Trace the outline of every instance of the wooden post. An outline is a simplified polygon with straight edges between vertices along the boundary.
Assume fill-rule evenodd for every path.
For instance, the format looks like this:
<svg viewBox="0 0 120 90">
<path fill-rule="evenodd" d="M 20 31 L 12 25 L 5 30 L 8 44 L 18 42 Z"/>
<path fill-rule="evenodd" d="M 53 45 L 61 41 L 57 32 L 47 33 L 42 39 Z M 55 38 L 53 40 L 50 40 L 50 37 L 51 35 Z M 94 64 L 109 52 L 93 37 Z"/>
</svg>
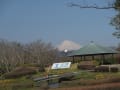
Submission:
<svg viewBox="0 0 120 90">
<path fill-rule="evenodd" d="M 112 58 L 114 61 L 114 54 L 112 54 Z"/>
<path fill-rule="evenodd" d="M 80 60 L 82 61 L 82 56 L 80 56 Z"/>
<path fill-rule="evenodd" d="M 114 62 L 114 54 L 112 54 L 112 59 Z M 115 61 L 114 63 L 116 63 Z"/>
<path fill-rule="evenodd" d="M 85 55 L 84 57 L 84 62 L 85 60 Z"/>
<path fill-rule="evenodd" d="M 103 65 L 105 58 L 104 54 L 102 54 L 102 60 L 101 64 Z"/>
<path fill-rule="evenodd" d="M 92 55 L 92 60 L 94 60 L 94 55 Z"/>
<path fill-rule="evenodd" d="M 74 62 L 74 55 L 73 57 L 73 64 Z"/>
</svg>

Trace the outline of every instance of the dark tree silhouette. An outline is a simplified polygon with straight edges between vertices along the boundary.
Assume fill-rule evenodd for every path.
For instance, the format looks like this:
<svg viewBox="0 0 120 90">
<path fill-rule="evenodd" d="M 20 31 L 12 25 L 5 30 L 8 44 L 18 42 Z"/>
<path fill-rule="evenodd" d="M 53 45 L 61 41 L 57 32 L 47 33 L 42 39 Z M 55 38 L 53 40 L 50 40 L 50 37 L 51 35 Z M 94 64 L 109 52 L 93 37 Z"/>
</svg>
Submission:
<svg viewBox="0 0 120 90">
<path fill-rule="evenodd" d="M 113 8 L 117 11 L 117 15 L 114 16 L 111 20 L 111 25 L 115 26 L 116 31 L 113 33 L 114 36 L 118 38 L 120 38 L 120 7 L 119 9 L 120 5 L 120 0 L 115 0 L 114 4 L 115 8 Z"/>
</svg>

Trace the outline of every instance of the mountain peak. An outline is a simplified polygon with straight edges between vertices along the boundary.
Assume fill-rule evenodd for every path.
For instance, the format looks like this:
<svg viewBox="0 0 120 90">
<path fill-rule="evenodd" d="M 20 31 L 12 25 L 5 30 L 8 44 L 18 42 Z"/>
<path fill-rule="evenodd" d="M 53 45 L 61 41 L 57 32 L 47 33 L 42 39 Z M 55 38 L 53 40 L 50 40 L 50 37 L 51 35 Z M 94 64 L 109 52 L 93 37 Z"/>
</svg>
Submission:
<svg viewBox="0 0 120 90">
<path fill-rule="evenodd" d="M 68 50 L 68 51 L 80 49 L 80 45 L 72 41 L 68 40 L 64 40 L 60 45 L 59 44 L 57 48 L 59 48 L 57 49 L 61 51 Z"/>
</svg>

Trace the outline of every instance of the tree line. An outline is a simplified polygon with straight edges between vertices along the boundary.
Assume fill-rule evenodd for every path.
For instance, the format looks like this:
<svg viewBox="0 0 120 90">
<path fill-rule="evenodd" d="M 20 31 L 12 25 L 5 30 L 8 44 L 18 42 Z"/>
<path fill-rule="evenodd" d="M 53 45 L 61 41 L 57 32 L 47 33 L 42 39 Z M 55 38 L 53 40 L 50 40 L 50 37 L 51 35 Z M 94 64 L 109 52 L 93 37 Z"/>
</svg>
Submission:
<svg viewBox="0 0 120 90">
<path fill-rule="evenodd" d="M 14 68 L 22 65 L 29 64 L 36 64 L 44 67 L 45 65 L 53 63 L 56 60 L 58 53 L 57 49 L 54 48 L 51 43 L 46 43 L 41 40 L 39 40 L 26 44 L 22 44 L 18 42 L 12 42 L 5 40 L 1 39 L 0 42 L 0 72 L 1 74 L 12 71 Z"/>
</svg>

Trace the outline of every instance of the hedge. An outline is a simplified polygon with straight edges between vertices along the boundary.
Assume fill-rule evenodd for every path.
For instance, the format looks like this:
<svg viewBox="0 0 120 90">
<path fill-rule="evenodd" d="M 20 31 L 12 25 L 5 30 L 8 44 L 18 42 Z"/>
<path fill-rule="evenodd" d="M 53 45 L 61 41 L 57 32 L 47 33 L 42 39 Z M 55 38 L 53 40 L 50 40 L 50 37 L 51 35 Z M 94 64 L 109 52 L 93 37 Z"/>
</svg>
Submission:
<svg viewBox="0 0 120 90">
<path fill-rule="evenodd" d="M 11 72 L 4 74 L 4 77 L 7 78 L 16 78 L 21 77 L 27 75 L 35 74 L 36 72 L 36 70 L 32 68 L 28 67 L 20 67 L 15 70 Z"/>
</svg>

